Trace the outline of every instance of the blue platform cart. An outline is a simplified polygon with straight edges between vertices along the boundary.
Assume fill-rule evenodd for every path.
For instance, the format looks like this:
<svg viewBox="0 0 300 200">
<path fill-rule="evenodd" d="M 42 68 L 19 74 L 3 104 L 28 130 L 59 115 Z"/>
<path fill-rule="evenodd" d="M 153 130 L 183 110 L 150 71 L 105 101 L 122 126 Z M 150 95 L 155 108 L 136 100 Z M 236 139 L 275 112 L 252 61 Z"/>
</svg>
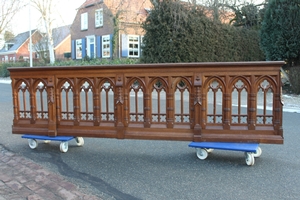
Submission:
<svg viewBox="0 0 300 200">
<path fill-rule="evenodd" d="M 256 143 L 236 143 L 216 142 L 191 142 L 188 147 L 192 147 L 196 148 L 196 154 L 199 159 L 203 160 L 207 158 L 209 153 L 213 151 L 213 149 L 226 150 L 237 151 L 241 151 L 245 153 L 245 158 L 246 164 L 250 166 L 254 165 L 255 161 L 255 157 L 259 157 L 261 155 L 262 151 L 258 144 Z"/>
<path fill-rule="evenodd" d="M 60 141 L 60 151 L 64 153 L 68 151 L 68 141 L 75 139 L 77 146 L 83 146 L 84 144 L 84 140 L 82 137 L 64 136 L 57 136 L 53 137 L 49 136 L 45 136 L 35 135 L 26 134 L 21 137 L 24 138 L 28 139 L 28 143 L 30 148 L 33 149 L 37 148 L 38 144 L 37 140 L 44 140 L 45 143 L 49 143 L 51 141 Z"/>
</svg>

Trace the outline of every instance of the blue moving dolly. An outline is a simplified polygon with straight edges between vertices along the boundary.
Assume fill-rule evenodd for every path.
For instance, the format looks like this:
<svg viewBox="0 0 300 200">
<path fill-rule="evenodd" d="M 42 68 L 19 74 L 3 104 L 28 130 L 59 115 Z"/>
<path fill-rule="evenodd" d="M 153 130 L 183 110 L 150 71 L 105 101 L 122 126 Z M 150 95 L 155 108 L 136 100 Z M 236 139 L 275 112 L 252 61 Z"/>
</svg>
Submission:
<svg viewBox="0 0 300 200">
<path fill-rule="evenodd" d="M 238 151 L 242 151 L 245 152 L 245 158 L 246 164 L 250 166 L 254 165 L 255 161 L 255 157 L 259 157 L 261 155 L 262 151 L 258 144 L 256 143 L 236 143 L 216 142 L 191 142 L 188 147 L 192 147 L 196 148 L 196 154 L 199 159 L 203 160 L 207 158 L 208 154 L 209 153 L 213 151 L 213 149 L 226 150 Z"/>
<path fill-rule="evenodd" d="M 64 153 L 68 151 L 68 141 L 75 139 L 76 142 L 78 146 L 83 146 L 84 142 L 83 138 L 82 137 L 64 136 L 58 136 L 52 137 L 48 136 L 32 135 L 26 134 L 21 137 L 24 138 L 28 139 L 28 143 L 30 148 L 33 149 L 37 148 L 38 144 L 37 140 L 44 140 L 45 143 L 49 143 L 51 141 L 59 141 L 61 142 L 60 147 L 60 151 Z"/>
</svg>

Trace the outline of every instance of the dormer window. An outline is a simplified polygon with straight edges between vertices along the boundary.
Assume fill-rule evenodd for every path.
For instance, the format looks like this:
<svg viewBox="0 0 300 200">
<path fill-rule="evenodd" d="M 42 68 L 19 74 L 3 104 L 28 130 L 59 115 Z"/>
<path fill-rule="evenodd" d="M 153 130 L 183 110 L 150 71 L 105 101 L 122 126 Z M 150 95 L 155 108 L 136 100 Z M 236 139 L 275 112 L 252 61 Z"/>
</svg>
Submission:
<svg viewBox="0 0 300 200">
<path fill-rule="evenodd" d="M 10 49 L 14 44 L 12 43 L 5 43 L 5 49 L 6 51 Z"/>
<path fill-rule="evenodd" d="M 103 10 L 102 8 L 100 9 L 95 10 L 95 26 L 96 28 L 104 26 L 103 25 Z"/>
</svg>

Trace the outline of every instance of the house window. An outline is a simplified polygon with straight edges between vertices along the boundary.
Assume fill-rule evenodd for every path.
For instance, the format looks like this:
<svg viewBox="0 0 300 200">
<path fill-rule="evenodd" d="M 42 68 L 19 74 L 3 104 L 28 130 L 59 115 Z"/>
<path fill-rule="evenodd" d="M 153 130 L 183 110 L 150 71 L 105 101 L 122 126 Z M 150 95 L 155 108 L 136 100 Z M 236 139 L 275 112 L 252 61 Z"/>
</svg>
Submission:
<svg viewBox="0 0 300 200">
<path fill-rule="evenodd" d="M 84 13 L 82 13 L 81 16 L 81 30 L 87 30 L 88 28 L 88 13 L 86 12 Z"/>
<path fill-rule="evenodd" d="M 82 59 L 82 41 L 83 40 L 80 39 L 76 40 L 76 59 Z"/>
<path fill-rule="evenodd" d="M 128 56 L 131 57 L 139 57 L 140 48 L 139 41 L 139 36 L 133 35 L 129 35 L 128 38 L 128 48 L 129 46 L 128 52 Z"/>
<path fill-rule="evenodd" d="M 87 49 L 86 47 L 87 51 L 87 56 L 89 56 L 91 58 L 95 58 L 95 36 L 93 35 L 91 36 L 86 36 L 87 40 Z"/>
<path fill-rule="evenodd" d="M 102 38 L 102 57 L 105 58 L 109 58 L 111 53 L 110 50 L 110 41 L 111 43 L 110 39 L 110 35 L 104 35 Z"/>
<path fill-rule="evenodd" d="M 99 9 L 95 11 L 95 26 L 96 28 L 99 27 L 103 26 L 103 9 Z"/>
</svg>

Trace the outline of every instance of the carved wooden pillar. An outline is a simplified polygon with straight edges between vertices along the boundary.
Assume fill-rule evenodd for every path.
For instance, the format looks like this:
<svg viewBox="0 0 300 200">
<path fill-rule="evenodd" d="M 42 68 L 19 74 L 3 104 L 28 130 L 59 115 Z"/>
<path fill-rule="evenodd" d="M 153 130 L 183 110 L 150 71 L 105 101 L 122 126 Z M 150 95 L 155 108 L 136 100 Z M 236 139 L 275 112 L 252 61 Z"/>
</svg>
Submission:
<svg viewBox="0 0 300 200">
<path fill-rule="evenodd" d="M 127 127 L 128 127 L 129 121 L 129 95 L 128 88 L 124 88 L 124 126 Z"/>
<path fill-rule="evenodd" d="M 62 86 L 58 87 L 58 80 L 55 80 L 55 100 L 56 104 L 55 102 L 56 108 L 56 123 L 59 124 L 61 120 L 61 87 Z"/>
<path fill-rule="evenodd" d="M 192 87 L 189 98 L 190 99 L 189 104 L 190 121 L 190 129 L 193 129 L 195 125 L 195 110 L 194 101 L 192 101 L 196 99 L 195 90 L 195 89 L 192 85 Z"/>
<path fill-rule="evenodd" d="M 194 128 L 193 126 L 194 132 L 194 141 L 198 141 L 201 140 L 201 136 L 202 128 L 201 124 L 202 118 L 202 101 L 201 97 L 202 91 L 201 93 L 202 87 L 202 83 L 201 76 L 200 74 L 196 74 L 194 78 L 194 116 Z"/>
<path fill-rule="evenodd" d="M 225 82 L 226 84 L 224 88 L 223 95 L 223 100 L 224 100 L 222 104 L 223 108 L 223 129 L 228 130 L 230 129 L 231 119 L 231 108 L 232 104 L 231 102 L 232 92 L 232 88 L 230 88 L 229 84 L 228 84 L 230 80 L 229 81 L 230 77 L 228 76 L 229 75 L 225 76 Z"/>
<path fill-rule="evenodd" d="M 18 123 L 19 119 L 19 105 L 18 101 L 19 103 L 18 95 L 19 87 L 20 86 L 16 85 L 16 81 L 13 77 L 12 79 L 12 83 L 11 84 L 12 88 L 13 104 L 13 111 L 14 115 L 13 124 L 16 125 Z"/>
<path fill-rule="evenodd" d="M 78 81 L 79 82 L 77 78 L 74 79 L 73 95 L 74 101 L 73 100 L 74 116 L 74 124 L 75 126 L 79 126 L 81 118 L 80 113 L 80 101 L 79 97 L 80 91 L 80 86 L 78 85 Z"/>
<path fill-rule="evenodd" d="M 124 124 L 124 117 L 123 113 L 124 105 L 124 93 L 123 80 L 123 76 L 121 75 L 117 75 L 116 82 L 116 91 L 115 113 L 115 124 L 117 132 L 117 138 L 120 139 L 124 139 L 125 135 Z"/>
<path fill-rule="evenodd" d="M 57 101 L 55 101 L 55 99 L 56 93 L 55 95 L 56 88 L 55 81 L 55 77 L 50 77 L 49 76 L 47 85 L 48 107 L 48 136 L 57 136 L 57 128 L 56 117 L 56 113 Z"/>
<path fill-rule="evenodd" d="M 94 107 L 93 105 L 94 119 L 94 126 L 99 126 L 100 124 L 100 92 L 102 90 L 98 88 L 102 86 L 96 87 L 99 85 L 99 81 L 96 80 L 98 80 L 95 76 L 94 80 L 93 95 L 93 103 Z"/>
<path fill-rule="evenodd" d="M 276 90 L 274 96 L 274 100 L 273 104 L 274 110 L 274 117 L 273 122 L 275 131 L 276 130 L 278 130 L 278 135 L 282 135 L 283 134 L 282 123 L 282 117 L 281 119 L 282 113 L 282 95 L 281 78 L 280 73 L 278 73 L 275 80 L 276 80 L 277 84 L 275 88 L 276 88 Z"/>
<path fill-rule="evenodd" d="M 207 88 L 203 88 L 202 86 L 201 94 L 202 98 L 200 99 L 202 99 L 201 118 L 201 126 L 204 130 L 206 128 L 207 112 L 207 92 L 208 92 Z"/>
<path fill-rule="evenodd" d="M 250 87 L 250 95 L 249 93 L 250 101 L 248 111 L 249 123 L 248 121 L 249 125 L 248 126 L 249 130 L 255 130 L 256 124 L 256 104 L 257 92 L 257 88 L 255 86 L 255 77 L 256 76 L 252 75 L 250 81 L 251 86 Z"/>
<path fill-rule="evenodd" d="M 176 85 L 173 85 L 172 80 L 173 82 L 172 77 L 169 76 L 168 78 L 168 82 L 172 87 L 172 84 L 174 88 L 168 88 L 167 99 L 167 116 L 166 114 L 167 122 L 167 128 L 173 128 L 174 124 L 174 94 L 176 89 Z"/>
<path fill-rule="evenodd" d="M 223 112 L 224 112 L 223 115 L 224 119 L 223 120 L 223 127 L 225 130 L 229 130 L 230 129 L 231 119 L 231 93 L 226 93 L 222 95 L 224 95 Z"/>
<path fill-rule="evenodd" d="M 31 118 L 30 122 L 31 124 L 35 124 L 36 120 L 36 97 L 35 99 L 36 93 L 36 88 L 34 86 L 34 79 L 30 79 L 30 85 L 28 89 L 30 96 L 30 108 Z"/>
<path fill-rule="evenodd" d="M 146 128 L 150 128 L 151 122 L 151 98 L 150 100 L 152 89 L 152 85 L 149 85 L 149 77 L 145 77 L 145 82 L 146 86 L 145 90 L 146 90 L 144 93 L 144 127 Z"/>
</svg>

